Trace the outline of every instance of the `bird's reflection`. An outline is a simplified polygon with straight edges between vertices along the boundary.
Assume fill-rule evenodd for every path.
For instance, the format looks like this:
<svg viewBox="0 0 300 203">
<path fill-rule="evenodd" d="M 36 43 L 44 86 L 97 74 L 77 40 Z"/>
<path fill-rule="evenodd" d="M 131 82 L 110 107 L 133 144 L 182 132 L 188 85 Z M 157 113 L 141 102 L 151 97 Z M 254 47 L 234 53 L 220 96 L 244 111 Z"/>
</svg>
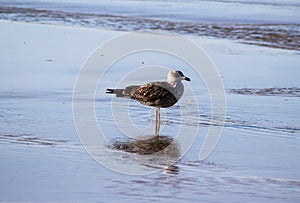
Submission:
<svg viewBox="0 0 300 203">
<path fill-rule="evenodd" d="M 180 171 L 178 166 L 174 165 L 170 165 L 163 168 L 163 173 L 170 174 L 178 174 L 179 172 Z"/>
<path fill-rule="evenodd" d="M 132 153 L 137 153 L 141 155 L 150 155 L 156 153 L 158 153 L 164 150 L 169 147 L 173 149 L 174 148 L 172 144 L 173 144 L 174 139 L 172 137 L 168 136 L 159 136 L 159 138 L 152 136 L 147 136 L 151 138 L 145 139 L 147 137 L 143 136 L 139 136 L 138 139 L 117 140 L 113 143 L 113 148 L 127 152 Z M 172 152 L 172 156 L 176 154 L 173 154 L 178 152 Z"/>
<path fill-rule="evenodd" d="M 142 155 L 141 160 L 144 160 L 140 164 L 150 167 L 163 169 L 163 173 L 177 174 L 180 168 L 175 165 L 178 160 L 179 160 L 180 156 L 180 149 L 179 145 L 174 138 L 170 136 L 166 136 L 160 135 L 159 138 L 156 136 L 139 136 L 138 139 L 114 140 L 111 146 L 114 149 L 123 151 L 128 153 L 132 153 Z"/>
</svg>

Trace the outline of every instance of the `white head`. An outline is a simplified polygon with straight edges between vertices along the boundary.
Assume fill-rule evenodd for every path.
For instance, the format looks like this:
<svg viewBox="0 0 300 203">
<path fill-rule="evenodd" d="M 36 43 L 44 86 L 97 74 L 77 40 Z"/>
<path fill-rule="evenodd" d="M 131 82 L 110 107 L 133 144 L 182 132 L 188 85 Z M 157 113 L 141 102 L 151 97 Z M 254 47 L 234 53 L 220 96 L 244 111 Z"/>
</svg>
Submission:
<svg viewBox="0 0 300 203">
<path fill-rule="evenodd" d="M 182 80 L 191 81 L 190 78 L 189 78 L 185 76 L 184 76 L 182 72 L 178 70 L 173 70 L 169 71 L 167 78 L 167 82 L 171 84 L 178 83 L 176 82 L 181 82 Z"/>
</svg>

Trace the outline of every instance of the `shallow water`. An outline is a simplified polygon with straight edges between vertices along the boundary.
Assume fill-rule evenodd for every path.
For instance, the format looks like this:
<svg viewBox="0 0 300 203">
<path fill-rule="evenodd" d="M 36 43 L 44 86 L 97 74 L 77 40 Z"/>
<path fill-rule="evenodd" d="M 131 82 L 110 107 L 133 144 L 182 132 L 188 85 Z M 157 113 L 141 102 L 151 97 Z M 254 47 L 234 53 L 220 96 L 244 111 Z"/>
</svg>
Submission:
<svg viewBox="0 0 300 203">
<path fill-rule="evenodd" d="M 170 160 L 170 154 L 147 156 L 121 151 L 106 145 L 99 145 L 102 152 L 99 156 L 128 168 L 137 167 L 150 175 L 125 175 L 108 169 L 98 163 L 85 151 L 75 130 L 72 112 L 72 95 L 75 78 L 82 62 L 99 43 L 111 38 L 114 34 L 74 28 L 6 23 L 0 39 L 2 46 L 0 93 L 0 175 L 0 200 L 11 202 L 21 201 L 30 202 L 97 202 L 118 201 L 131 202 L 135 200 L 141 202 L 157 201 L 166 202 L 206 201 L 211 202 L 229 202 L 233 201 L 246 202 L 298 202 L 300 197 L 300 162 L 297 158 L 300 152 L 300 139 L 299 110 L 300 98 L 297 94 L 299 87 L 299 58 L 297 53 L 244 45 L 239 45 L 226 41 L 212 41 L 205 39 L 204 46 L 219 68 L 227 93 L 227 114 L 222 137 L 213 153 L 204 161 L 199 161 L 199 152 L 210 125 L 215 125 L 215 120 L 211 116 L 208 94 L 202 81 L 189 74 L 188 68 L 178 61 L 173 62 L 174 67 L 181 67 L 186 75 L 191 77 L 192 82 L 184 85 L 192 87 L 200 102 L 198 107 L 188 99 L 192 97 L 188 91 L 176 106 L 162 111 L 162 135 L 174 138 L 180 125 L 190 129 L 198 127 L 197 137 L 187 152 L 182 151 L 185 139 L 174 144 Z M 133 136 L 147 136 L 153 134 L 154 110 L 126 100 L 116 100 L 105 94 L 105 87 L 114 87 L 120 76 L 119 71 L 111 71 L 109 79 L 100 84 L 95 101 L 96 120 L 111 143 L 124 142 L 124 134 L 115 126 L 111 111 L 111 104 L 129 113 L 133 125 L 143 132 Z M 133 64 L 141 64 L 141 57 L 134 57 L 119 63 L 125 70 Z M 139 73 L 140 80 L 163 80 L 165 76 L 159 76 Z M 155 60 L 163 65 L 167 62 L 165 57 L 153 57 L 145 54 L 144 62 Z M 82 35 L 85 39 L 80 48 L 73 42 L 82 40 Z M 184 120 L 179 119 L 181 109 L 185 110 Z M 176 163 L 172 157 L 183 156 Z M 186 138 L 191 135 L 191 131 L 185 131 Z M 290 91 L 284 91 L 288 88 L 292 88 L 292 96 Z M 200 114 L 194 112 L 199 106 Z M 100 33 L 106 36 L 99 40 Z M 18 27 L 22 32 L 14 32 Z M 123 126 L 131 126 L 125 121 Z M 267 94 L 256 93 L 261 91 Z"/>
<path fill-rule="evenodd" d="M 93 160 L 85 151 L 81 145 L 74 130 L 71 114 L 71 102 L 63 103 L 61 96 L 54 96 L 50 93 L 51 102 L 48 96 L 43 96 L 38 99 L 34 98 L 30 94 L 17 99 L 10 96 L 1 100 L 1 121 L 2 125 L 0 138 L 1 154 L 1 173 L 6 175 L 1 177 L 2 200 L 39 202 L 40 201 L 115 201 L 121 198 L 125 201 L 139 200 L 147 202 L 153 200 L 166 202 L 171 199 L 175 201 L 219 201 L 221 196 L 223 201 L 231 201 L 233 197 L 238 201 L 261 201 L 274 202 L 295 201 L 299 200 L 299 191 L 300 187 L 299 174 L 300 163 L 296 158 L 299 153 L 299 130 L 295 129 L 291 131 L 288 127 L 280 130 L 276 129 L 276 122 L 264 121 L 263 118 L 268 118 L 273 114 L 280 117 L 278 113 L 266 115 L 265 106 L 255 111 L 265 115 L 255 118 L 260 122 L 249 127 L 246 121 L 231 121 L 232 125 L 226 124 L 221 141 L 213 154 L 205 161 L 199 162 L 196 158 L 208 127 L 202 126 L 197 138 L 189 152 L 173 166 L 164 165 L 167 163 L 153 158 L 147 159 L 108 147 L 104 150 L 109 159 L 122 162 L 125 166 L 129 167 L 133 164 L 141 164 L 148 167 L 154 167 L 161 171 L 152 175 L 140 176 L 134 176 L 122 175 L 104 168 Z M 238 117 L 239 113 L 235 111 L 235 105 L 230 102 L 233 107 L 229 109 L 229 115 Z M 245 111 L 244 118 L 254 118 L 254 113 Z M 107 121 L 106 136 L 110 132 L 112 121 Z M 265 123 L 272 126 L 268 129 L 261 129 Z M 104 102 L 99 102 L 97 106 L 101 107 Z M 250 99 L 254 96 L 246 96 L 245 99 Z M 113 137 L 111 141 L 117 141 Z"/>
</svg>

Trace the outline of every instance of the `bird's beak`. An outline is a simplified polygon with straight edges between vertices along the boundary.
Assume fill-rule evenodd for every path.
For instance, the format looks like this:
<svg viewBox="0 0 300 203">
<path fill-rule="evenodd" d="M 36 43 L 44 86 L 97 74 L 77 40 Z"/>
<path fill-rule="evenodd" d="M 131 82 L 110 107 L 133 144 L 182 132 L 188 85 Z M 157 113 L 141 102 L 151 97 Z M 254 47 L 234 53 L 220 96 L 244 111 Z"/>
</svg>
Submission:
<svg viewBox="0 0 300 203">
<path fill-rule="evenodd" d="M 191 81 L 192 80 L 188 77 L 183 77 L 182 79 L 187 81 Z"/>
</svg>

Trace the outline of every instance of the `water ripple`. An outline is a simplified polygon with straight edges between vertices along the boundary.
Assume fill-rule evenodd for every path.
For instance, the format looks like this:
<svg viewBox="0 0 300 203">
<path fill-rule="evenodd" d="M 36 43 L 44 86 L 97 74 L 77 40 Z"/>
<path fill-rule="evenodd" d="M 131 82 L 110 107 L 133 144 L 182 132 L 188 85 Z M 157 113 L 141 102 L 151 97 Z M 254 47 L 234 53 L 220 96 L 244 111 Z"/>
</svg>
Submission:
<svg viewBox="0 0 300 203">
<path fill-rule="evenodd" d="M 15 134 L 17 135 L 9 134 L 0 134 L 0 143 L 10 143 L 26 145 L 33 145 L 52 146 L 56 146 L 64 144 L 70 142 L 67 140 L 53 139 L 36 137 L 31 135 L 25 134 Z"/>
<path fill-rule="evenodd" d="M 288 88 L 284 87 L 280 88 L 278 87 L 275 87 L 271 88 L 243 88 L 229 89 L 228 91 L 229 93 L 245 95 L 249 95 L 268 96 L 276 96 L 293 97 L 300 97 L 300 88 L 296 87 L 292 87 Z"/>
</svg>

